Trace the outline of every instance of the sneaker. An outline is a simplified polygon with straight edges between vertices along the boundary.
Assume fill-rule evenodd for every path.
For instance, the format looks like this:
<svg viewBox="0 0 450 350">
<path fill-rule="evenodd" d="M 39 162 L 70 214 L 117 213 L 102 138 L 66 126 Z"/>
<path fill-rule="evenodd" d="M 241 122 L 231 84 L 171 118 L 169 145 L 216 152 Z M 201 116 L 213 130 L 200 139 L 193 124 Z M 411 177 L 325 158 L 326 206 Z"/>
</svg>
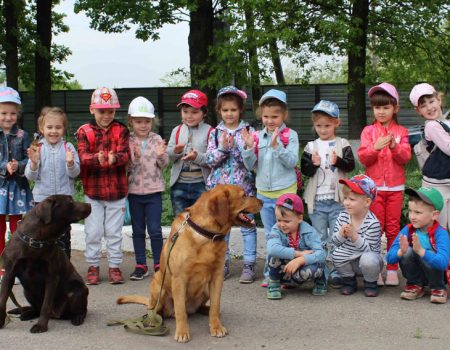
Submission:
<svg viewBox="0 0 450 350">
<path fill-rule="evenodd" d="M 268 287 L 269 283 L 269 278 L 267 277 L 266 276 L 260 285 L 261 287 L 266 288 Z"/>
<path fill-rule="evenodd" d="M 432 303 L 441 304 L 445 304 L 447 301 L 447 291 L 443 289 L 432 289 L 431 292 L 430 302 Z"/>
<path fill-rule="evenodd" d="M 341 294 L 344 295 L 351 295 L 355 293 L 357 289 L 357 282 L 356 277 L 344 277 L 343 279 L 342 277 L 343 283 L 343 284 L 340 290 Z"/>
<path fill-rule="evenodd" d="M 367 282 L 369 281 L 364 280 L 364 293 L 366 297 L 377 297 L 379 293 L 379 287 L 376 281 L 372 282 Z"/>
<path fill-rule="evenodd" d="M 143 278 L 148 276 L 149 275 L 149 271 L 147 266 L 142 264 L 137 264 L 134 271 L 130 276 L 130 280 L 143 280 Z"/>
<path fill-rule="evenodd" d="M 108 272 L 109 278 L 109 283 L 112 284 L 120 284 L 124 283 L 124 280 L 122 276 L 121 270 L 118 268 L 109 268 L 109 274 Z"/>
<path fill-rule="evenodd" d="M 385 286 L 398 286 L 399 284 L 399 280 L 397 272 L 397 270 L 388 270 L 387 272 L 385 284 L 387 285 Z"/>
<path fill-rule="evenodd" d="M 224 280 L 228 279 L 230 276 L 231 275 L 230 270 L 230 260 L 225 260 L 224 269 Z"/>
<path fill-rule="evenodd" d="M 377 285 L 380 287 L 384 286 L 385 284 L 382 274 L 380 273 L 377 280 Z"/>
<path fill-rule="evenodd" d="M 337 289 L 341 288 L 343 286 L 343 282 L 342 277 L 338 276 L 339 275 L 333 275 L 335 276 L 330 276 L 329 280 L 329 284 L 332 288 Z"/>
<path fill-rule="evenodd" d="M 88 269 L 87 278 L 86 284 L 91 285 L 98 285 L 100 282 L 99 267 L 94 266 L 90 266 Z"/>
<path fill-rule="evenodd" d="M 255 278 L 254 264 L 244 264 L 243 269 L 241 275 L 239 279 L 239 282 L 245 284 L 249 284 L 254 282 Z"/>
<path fill-rule="evenodd" d="M 280 282 L 278 281 L 269 280 L 268 286 L 267 289 L 267 298 L 272 300 L 276 300 L 281 299 Z"/>
<path fill-rule="evenodd" d="M 326 277 L 316 278 L 312 292 L 313 295 L 318 296 L 322 296 L 326 294 L 327 292 L 327 283 L 325 278 Z"/>
<path fill-rule="evenodd" d="M 157 270 L 158 272 L 160 268 L 160 264 L 155 264 L 154 267 L 154 271 L 156 274 Z"/>
<path fill-rule="evenodd" d="M 424 289 L 422 286 L 416 285 L 406 285 L 403 292 L 400 295 L 401 298 L 407 300 L 415 300 L 424 296 Z"/>
</svg>

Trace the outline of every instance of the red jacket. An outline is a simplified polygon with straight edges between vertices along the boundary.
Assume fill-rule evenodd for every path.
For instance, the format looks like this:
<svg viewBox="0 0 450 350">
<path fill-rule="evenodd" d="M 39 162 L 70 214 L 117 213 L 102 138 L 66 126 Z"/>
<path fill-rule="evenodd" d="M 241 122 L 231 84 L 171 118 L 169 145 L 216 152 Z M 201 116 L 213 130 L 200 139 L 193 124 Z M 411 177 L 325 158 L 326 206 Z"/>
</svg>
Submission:
<svg viewBox="0 0 450 350">
<path fill-rule="evenodd" d="M 374 124 L 365 127 L 362 132 L 361 137 L 360 146 L 358 150 L 358 154 L 360 161 L 366 168 L 365 174 L 372 178 L 377 186 L 384 186 L 393 187 L 405 184 L 405 172 L 404 167 L 411 157 L 411 148 L 408 139 L 408 132 L 406 128 L 399 125 L 393 120 L 386 129 L 377 120 Z M 374 149 L 374 145 L 377 139 L 381 136 L 385 136 L 388 134 L 394 135 L 396 142 L 396 146 L 392 149 L 388 146 L 379 151 Z"/>
</svg>

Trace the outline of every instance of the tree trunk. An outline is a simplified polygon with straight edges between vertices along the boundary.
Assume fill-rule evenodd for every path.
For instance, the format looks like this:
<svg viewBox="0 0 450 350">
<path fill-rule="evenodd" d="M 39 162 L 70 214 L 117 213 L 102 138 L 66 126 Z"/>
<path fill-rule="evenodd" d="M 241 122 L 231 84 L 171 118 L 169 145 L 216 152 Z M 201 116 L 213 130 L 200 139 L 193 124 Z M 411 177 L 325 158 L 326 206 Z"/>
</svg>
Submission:
<svg viewBox="0 0 450 350">
<path fill-rule="evenodd" d="M 5 56 L 6 78 L 7 86 L 11 87 L 17 90 L 19 89 L 19 83 L 18 52 L 18 15 L 21 8 L 22 2 L 17 0 L 4 0 L 3 12 L 3 16 L 5 19 L 5 41 L 4 45 L 5 51 Z"/>
<path fill-rule="evenodd" d="M 52 104 L 51 93 L 51 60 L 50 55 L 52 35 L 52 24 L 51 20 L 52 2 L 51 0 L 38 0 L 36 4 L 37 11 L 36 15 L 37 29 L 37 45 L 35 53 L 35 114 L 36 120 L 39 115 L 41 108 Z"/>
<path fill-rule="evenodd" d="M 348 109 L 349 139 L 359 139 L 362 131 L 367 122 L 365 102 L 366 101 L 365 84 L 366 58 L 367 36 L 367 31 L 369 8 L 369 0 L 356 0 L 353 4 L 352 10 L 351 27 L 349 31 L 348 60 Z"/>
<path fill-rule="evenodd" d="M 280 85 L 285 85 L 285 80 L 282 66 L 278 47 L 277 42 L 275 37 L 271 37 L 269 40 L 269 50 L 276 78 L 277 84 Z M 272 23 L 270 16 L 270 13 L 264 12 L 263 15 L 265 27 L 266 32 L 272 34 L 274 31 Z"/>
</svg>

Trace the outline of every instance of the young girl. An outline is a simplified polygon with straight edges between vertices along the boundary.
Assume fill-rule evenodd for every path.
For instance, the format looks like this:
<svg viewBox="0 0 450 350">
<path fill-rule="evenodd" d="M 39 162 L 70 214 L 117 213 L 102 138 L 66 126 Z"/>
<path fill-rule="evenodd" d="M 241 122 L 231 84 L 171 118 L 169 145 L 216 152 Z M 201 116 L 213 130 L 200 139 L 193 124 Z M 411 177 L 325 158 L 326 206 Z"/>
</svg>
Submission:
<svg viewBox="0 0 450 350">
<path fill-rule="evenodd" d="M 74 184 L 76 178 L 80 172 L 80 164 L 78 155 L 73 145 L 69 142 L 64 141 L 63 137 L 67 129 L 68 121 L 66 115 L 63 110 L 57 107 L 46 107 L 41 112 L 38 122 L 39 131 L 43 136 L 38 145 L 32 146 L 28 149 L 28 155 L 29 159 L 25 169 L 25 175 L 29 181 L 35 181 L 33 192 L 35 204 L 39 203 L 48 197 L 55 194 L 61 194 L 74 196 L 75 193 Z M 68 228 L 60 238 L 64 245 L 64 250 L 69 259 L 71 255 L 71 231 L 70 224 Z"/>
<path fill-rule="evenodd" d="M 0 90 L 0 256 L 5 246 L 6 222 L 6 216 L 9 215 L 9 228 L 12 235 L 16 230 L 18 221 L 22 219 L 22 214 L 26 213 L 33 205 L 33 200 L 31 191 L 27 180 L 24 176 L 25 167 L 28 160 L 27 152 L 30 142 L 28 135 L 24 130 L 18 128 L 16 122 L 21 110 L 21 100 L 17 91 L 9 87 L 1 87 Z M 0 278 L 4 273 L 0 272 Z"/>
<path fill-rule="evenodd" d="M 366 168 L 365 172 L 376 184 L 378 193 L 370 208 L 380 221 L 382 232 L 386 233 L 387 244 L 388 251 L 400 230 L 400 221 L 403 197 L 403 192 L 405 185 L 405 166 L 411 157 L 411 151 L 408 139 L 408 130 L 398 124 L 396 115 L 399 110 L 399 96 L 395 87 L 387 82 L 370 88 L 368 94 L 375 119 L 373 124 L 364 128 L 361 135 L 361 141 L 358 153 L 360 161 Z M 386 285 L 395 286 L 399 284 L 397 272 L 399 264 L 387 264 Z M 378 280 L 378 285 L 384 285 L 381 274 Z"/>
<path fill-rule="evenodd" d="M 219 184 L 236 184 L 241 186 L 244 190 L 247 196 L 255 196 L 256 192 L 254 175 L 251 170 L 246 168 L 243 162 L 242 154 L 245 144 L 242 134 L 243 130 L 254 132 L 247 122 L 241 120 L 244 114 L 244 104 L 247 97 L 246 93 L 233 86 L 228 86 L 218 90 L 216 110 L 222 121 L 211 133 L 209 140 L 207 154 L 207 162 L 212 170 L 207 181 L 207 186 L 209 190 Z M 241 283 L 252 283 L 255 279 L 256 245 L 257 234 L 256 227 L 251 228 L 241 228 L 244 246 L 244 253 L 243 269 L 239 281 Z M 224 272 L 224 278 L 229 277 L 230 271 L 230 256 L 228 247 L 225 263 Z M 229 245 L 229 234 L 226 238 Z"/>
<path fill-rule="evenodd" d="M 201 194 L 206 190 L 205 185 L 207 179 L 210 171 L 206 161 L 206 153 L 209 134 L 212 129 L 210 125 L 204 122 L 207 112 L 208 99 L 204 93 L 198 90 L 191 90 L 182 95 L 181 102 L 177 105 L 180 107 L 182 123 L 173 129 L 171 135 L 168 146 L 167 151 L 169 158 L 173 163 L 171 170 L 170 186 L 171 188 L 171 198 L 174 216 L 178 215 L 186 208 L 194 204 Z"/>
<path fill-rule="evenodd" d="M 275 212 L 277 224 L 272 229 L 267 242 L 267 251 L 269 263 L 269 275 L 270 279 L 267 294 L 268 299 L 281 299 L 280 282 L 292 282 L 296 284 L 301 284 L 308 280 L 314 280 L 313 295 L 325 295 L 327 291 L 324 269 L 326 253 L 323 248 L 318 234 L 315 229 L 303 220 L 304 209 L 302 200 L 298 195 L 287 193 L 277 199 Z"/>
<path fill-rule="evenodd" d="M 148 269 L 146 261 L 145 240 L 146 226 L 150 238 L 154 270 L 158 271 L 163 241 L 161 224 L 162 206 L 162 193 L 165 187 L 162 169 L 167 166 L 169 160 L 166 151 L 166 146 L 161 137 L 152 131 L 154 124 L 155 117 L 153 104 L 144 97 L 136 97 L 130 104 L 128 112 L 130 124 L 133 130 L 130 136 L 131 161 L 129 166 L 128 179 L 129 192 L 128 197 L 133 233 L 133 244 L 135 252 L 136 265 L 134 271 L 130 276 L 130 280 L 141 280 L 148 275 Z"/>
<path fill-rule="evenodd" d="M 253 135 L 243 129 L 242 133 L 246 146 L 242 153 L 246 169 L 256 169 L 256 178 L 257 198 L 263 201 L 263 207 L 260 213 L 264 228 L 266 240 L 276 222 L 275 213 L 275 204 L 278 197 L 285 193 L 297 193 L 297 176 L 294 168 L 297 164 L 298 160 L 299 144 L 297 132 L 286 127 L 285 122 L 288 117 L 288 109 L 286 95 L 283 91 L 271 89 L 262 96 L 259 102 L 259 113 L 265 128 Z M 265 280 L 261 285 L 267 287 L 268 270 L 265 270 Z M 285 145 L 280 138 L 283 133 L 288 140 Z"/>
<path fill-rule="evenodd" d="M 428 188 L 436 188 L 442 195 L 444 199 L 444 206 L 440 213 L 439 220 L 440 224 L 449 231 L 450 227 L 450 121 L 446 119 L 442 112 L 442 94 L 440 94 L 429 84 L 423 83 L 414 86 L 410 94 L 410 99 L 416 110 L 425 120 L 425 138 L 428 142 L 427 149 L 433 150 L 424 165 L 422 171 L 423 177 L 422 186 Z"/>
</svg>

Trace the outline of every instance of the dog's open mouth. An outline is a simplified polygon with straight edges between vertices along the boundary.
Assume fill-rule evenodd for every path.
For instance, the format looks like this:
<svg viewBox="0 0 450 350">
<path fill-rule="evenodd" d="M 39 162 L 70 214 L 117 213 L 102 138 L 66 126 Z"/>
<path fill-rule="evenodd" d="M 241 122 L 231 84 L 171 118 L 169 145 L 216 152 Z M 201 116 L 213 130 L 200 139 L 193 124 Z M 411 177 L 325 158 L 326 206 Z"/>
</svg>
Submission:
<svg viewBox="0 0 450 350">
<path fill-rule="evenodd" d="M 254 219 L 252 219 L 245 214 L 249 214 L 241 211 L 238 216 L 239 220 L 246 226 L 255 226 L 256 224 Z"/>
</svg>

